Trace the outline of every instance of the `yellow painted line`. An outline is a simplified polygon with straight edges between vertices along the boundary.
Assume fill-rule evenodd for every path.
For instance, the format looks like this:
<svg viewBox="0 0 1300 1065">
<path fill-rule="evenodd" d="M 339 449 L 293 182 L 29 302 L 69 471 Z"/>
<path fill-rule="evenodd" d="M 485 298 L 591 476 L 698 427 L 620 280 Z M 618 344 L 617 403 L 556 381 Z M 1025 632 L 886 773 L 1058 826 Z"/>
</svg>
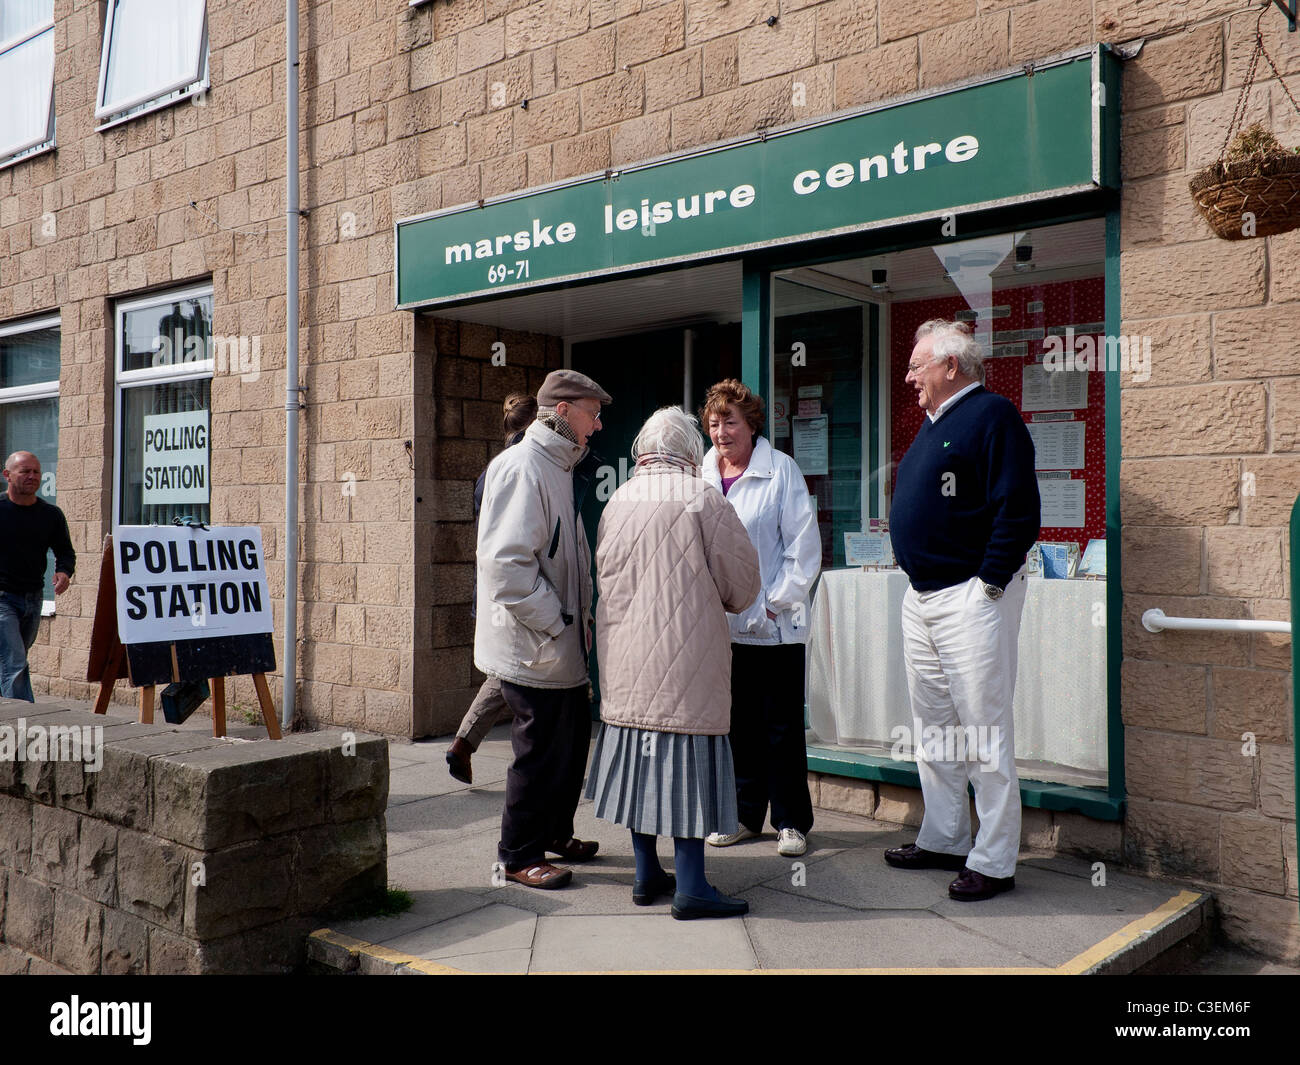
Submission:
<svg viewBox="0 0 1300 1065">
<path fill-rule="evenodd" d="M 1198 892 L 1182 891 L 1146 915 L 1134 920 L 1092 947 L 1057 967 L 1037 966 L 1011 967 L 904 967 L 741 969 L 712 968 L 686 969 L 558 971 L 533 972 L 528 975 L 749 975 L 753 976 L 814 975 L 1071 975 L 1080 974 L 1151 932 L 1199 898 Z M 401 964 L 431 975 L 488 975 L 471 973 L 322 928 L 310 936 L 341 946 L 354 953 L 363 953 L 394 964 Z"/>
<path fill-rule="evenodd" d="M 1153 931 L 1199 897 L 1197 892 L 1183 891 L 1143 917 L 1133 921 L 1097 944 L 1063 964 L 1059 969 L 1066 974 L 1075 974 L 1083 972 L 1125 947 Z"/>
</svg>

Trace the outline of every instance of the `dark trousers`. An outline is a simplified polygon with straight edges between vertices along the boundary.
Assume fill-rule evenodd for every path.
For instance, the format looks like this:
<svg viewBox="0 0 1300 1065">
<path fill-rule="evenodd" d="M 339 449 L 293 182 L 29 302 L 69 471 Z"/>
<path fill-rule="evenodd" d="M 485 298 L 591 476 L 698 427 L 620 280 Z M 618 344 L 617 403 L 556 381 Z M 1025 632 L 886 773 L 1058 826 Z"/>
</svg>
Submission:
<svg viewBox="0 0 1300 1065">
<path fill-rule="evenodd" d="M 803 644 L 755 646 L 732 643 L 732 704 L 730 739 L 737 783 L 739 823 L 757 833 L 762 831 L 770 801 L 772 826 L 777 829 L 794 828 L 807 835 L 814 821 L 808 785 L 804 720 L 805 649 Z"/>
<path fill-rule="evenodd" d="M 508 771 L 499 858 L 512 873 L 544 859 L 546 849 L 555 841 L 566 841 L 573 836 L 573 817 L 580 797 L 592 729 L 587 685 L 568 689 L 543 689 L 519 686 L 503 681 L 500 689 L 515 718 L 511 735 L 514 759 Z"/>
</svg>

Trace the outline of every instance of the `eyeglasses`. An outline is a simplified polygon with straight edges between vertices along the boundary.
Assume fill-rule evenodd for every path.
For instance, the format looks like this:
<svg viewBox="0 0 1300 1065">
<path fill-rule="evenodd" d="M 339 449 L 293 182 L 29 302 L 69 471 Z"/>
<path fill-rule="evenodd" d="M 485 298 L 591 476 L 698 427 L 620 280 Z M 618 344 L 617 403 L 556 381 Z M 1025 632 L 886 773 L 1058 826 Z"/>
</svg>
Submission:
<svg viewBox="0 0 1300 1065">
<path fill-rule="evenodd" d="M 920 364 L 914 363 L 909 363 L 907 370 L 908 376 L 914 376 L 920 372 L 928 366 L 933 365 L 946 360 L 935 357 L 928 361 Z"/>
<path fill-rule="evenodd" d="M 601 423 L 601 413 L 599 409 L 594 412 L 589 409 L 576 404 L 575 405 L 576 409 L 580 409 L 590 417 L 596 423 Z"/>
</svg>

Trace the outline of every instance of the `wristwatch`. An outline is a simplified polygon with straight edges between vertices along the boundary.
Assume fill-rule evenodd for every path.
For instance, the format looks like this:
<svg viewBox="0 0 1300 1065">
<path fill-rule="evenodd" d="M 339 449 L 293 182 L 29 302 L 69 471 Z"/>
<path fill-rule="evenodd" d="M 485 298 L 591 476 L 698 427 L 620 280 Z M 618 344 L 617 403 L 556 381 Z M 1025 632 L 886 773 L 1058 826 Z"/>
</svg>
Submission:
<svg viewBox="0 0 1300 1065">
<path fill-rule="evenodd" d="M 988 583 L 980 579 L 981 586 L 986 597 L 992 601 L 998 601 L 1004 596 L 1004 589 Z"/>
</svg>

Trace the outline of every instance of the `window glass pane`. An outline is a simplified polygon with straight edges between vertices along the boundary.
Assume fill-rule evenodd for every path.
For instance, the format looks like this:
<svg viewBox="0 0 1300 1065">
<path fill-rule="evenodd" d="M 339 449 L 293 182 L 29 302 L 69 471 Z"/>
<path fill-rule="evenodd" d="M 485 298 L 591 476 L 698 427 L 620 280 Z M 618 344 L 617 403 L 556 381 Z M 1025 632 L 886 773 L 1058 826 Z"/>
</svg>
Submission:
<svg viewBox="0 0 1300 1065">
<path fill-rule="evenodd" d="M 123 110 L 147 99 L 158 97 L 199 80 L 201 76 L 204 0 L 115 0 L 110 40 L 105 41 L 108 57 L 102 94 L 102 113 Z"/>
<path fill-rule="evenodd" d="M 46 382 L 58 382 L 60 371 L 60 331 L 56 325 L 46 328 L 0 337 L 0 389 Z"/>
<path fill-rule="evenodd" d="M 42 144 L 50 139 L 54 51 L 54 32 L 52 28 L 0 55 L 0 131 L 0 159 Z"/>
<path fill-rule="evenodd" d="M 122 371 L 169 366 L 179 367 L 210 358 L 212 296 L 202 296 L 124 313 L 121 364 Z"/>
<path fill-rule="evenodd" d="M 0 5 L 0 44 L 24 35 L 40 25 L 52 21 L 53 15 L 53 0 L 1 0 Z"/>
<path fill-rule="evenodd" d="M 210 515 L 210 451 L 207 434 L 210 404 L 210 378 L 124 388 L 122 393 L 120 525 L 170 524 L 175 518 L 190 518 L 207 523 Z"/>
<path fill-rule="evenodd" d="M 58 459 L 58 398 L 36 400 L 0 404 L 0 457 L 0 463 L 16 450 L 30 451 L 40 460 L 42 471 L 42 482 L 39 494 L 40 498 L 52 504 L 56 503 L 56 471 Z M 44 597 L 48 602 L 55 599 L 52 584 L 53 570 L 52 561 L 47 566 Z"/>
<path fill-rule="evenodd" d="M 805 475 L 810 493 L 816 497 L 823 552 L 822 569 L 844 564 L 844 533 L 862 530 L 863 433 L 862 426 L 862 395 L 870 309 L 865 301 L 778 277 L 773 290 L 774 324 L 774 362 L 772 407 L 767 431 L 773 446 L 793 456 Z"/>
</svg>

